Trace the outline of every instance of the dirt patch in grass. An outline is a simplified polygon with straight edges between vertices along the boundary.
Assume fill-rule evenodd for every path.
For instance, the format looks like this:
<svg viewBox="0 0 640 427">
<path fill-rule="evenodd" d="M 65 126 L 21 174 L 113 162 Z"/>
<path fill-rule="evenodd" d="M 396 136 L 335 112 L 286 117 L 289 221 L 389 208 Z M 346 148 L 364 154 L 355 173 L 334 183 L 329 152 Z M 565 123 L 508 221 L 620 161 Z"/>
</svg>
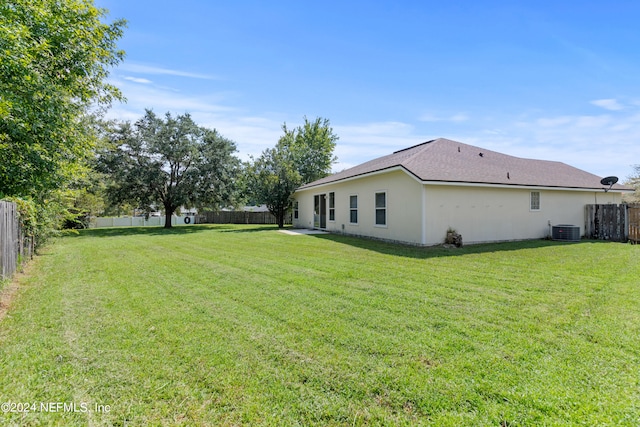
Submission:
<svg viewBox="0 0 640 427">
<path fill-rule="evenodd" d="M 19 288 L 17 281 L 16 282 L 15 278 L 5 286 L 0 293 L 0 322 L 4 318 Z"/>
<path fill-rule="evenodd" d="M 0 290 L 0 321 L 2 321 L 6 315 L 20 288 L 20 282 L 23 277 L 27 276 L 32 263 L 30 262 L 15 273 L 14 277 L 10 281 L 9 279 Z"/>
</svg>

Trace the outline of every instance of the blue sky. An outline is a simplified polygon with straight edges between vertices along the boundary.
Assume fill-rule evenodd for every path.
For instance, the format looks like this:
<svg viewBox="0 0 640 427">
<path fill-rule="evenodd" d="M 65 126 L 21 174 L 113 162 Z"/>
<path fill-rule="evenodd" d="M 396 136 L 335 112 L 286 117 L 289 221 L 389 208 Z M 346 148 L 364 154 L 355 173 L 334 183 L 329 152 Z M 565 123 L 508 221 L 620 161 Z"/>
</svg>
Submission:
<svg viewBox="0 0 640 427">
<path fill-rule="evenodd" d="M 245 160 L 276 144 L 284 122 L 290 127 L 303 123 L 303 116 L 328 118 L 338 137 L 336 171 L 440 136 L 521 157 L 561 161 L 601 176 L 615 175 L 624 180 L 633 174 L 633 165 L 640 163 L 640 2 L 634 1 L 381 1 L 235 1 L 96 0 L 96 5 L 110 10 L 109 19 L 125 18 L 129 25 L 119 45 L 127 54 L 125 61 L 111 73 L 110 81 L 122 89 L 129 102 L 112 106 L 111 118 L 137 120 L 148 107 L 160 114 L 189 112 L 200 125 L 214 128 L 237 143 L 239 157 Z"/>
</svg>

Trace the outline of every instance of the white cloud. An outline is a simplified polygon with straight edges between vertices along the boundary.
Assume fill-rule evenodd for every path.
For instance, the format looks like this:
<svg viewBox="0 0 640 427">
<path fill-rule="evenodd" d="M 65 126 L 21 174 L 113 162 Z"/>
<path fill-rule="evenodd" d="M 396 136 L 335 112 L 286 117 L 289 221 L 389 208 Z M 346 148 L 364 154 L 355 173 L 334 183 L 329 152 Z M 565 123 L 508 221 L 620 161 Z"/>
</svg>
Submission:
<svg viewBox="0 0 640 427">
<path fill-rule="evenodd" d="M 559 116 L 561 117 L 545 118 L 540 118 L 535 121 L 540 127 L 547 128 L 554 128 L 558 126 L 564 126 L 569 124 L 573 119 L 569 116 Z"/>
<path fill-rule="evenodd" d="M 375 158 L 390 154 L 395 151 L 415 145 L 430 139 L 416 134 L 416 129 L 413 125 L 401 122 L 373 122 L 362 124 L 350 124 L 333 126 L 335 132 L 339 137 L 335 151 L 338 161 L 332 168 L 335 172 L 348 168 Z"/>
<path fill-rule="evenodd" d="M 136 83 L 145 84 L 150 84 L 153 82 L 151 81 L 143 78 L 139 78 L 127 76 L 128 77 L 124 77 L 125 80 L 131 81 Z"/>
<path fill-rule="evenodd" d="M 219 79 L 217 76 L 211 75 L 171 69 L 158 66 L 152 66 L 133 63 L 128 63 L 126 61 L 117 68 L 120 70 L 140 74 L 164 75 L 168 75 L 198 79 L 215 80 Z"/>
<path fill-rule="evenodd" d="M 469 119 L 469 118 L 466 114 L 462 113 L 461 113 L 451 116 L 449 120 L 453 122 L 461 122 L 468 121 Z"/>
<path fill-rule="evenodd" d="M 493 133 L 479 133 L 473 144 L 512 155 L 529 158 L 560 161 L 600 176 L 616 175 L 622 179 L 632 173 L 631 165 L 640 163 L 640 144 L 636 144 L 640 137 L 640 113 L 611 116 L 607 114 L 591 116 L 583 115 L 565 115 L 554 117 L 531 117 L 511 123 L 506 119 L 500 135 Z"/>
<path fill-rule="evenodd" d="M 469 120 L 469 116 L 464 113 L 457 113 L 453 115 L 449 116 L 439 116 L 427 113 L 420 116 L 419 120 L 425 122 L 451 122 L 456 123 L 465 122 Z"/>
<path fill-rule="evenodd" d="M 624 109 L 625 107 L 619 103 L 616 99 L 602 99 L 598 100 L 594 100 L 590 102 L 593 105 L 612 111 L 619 111 Z"/>
<path fill-rule="evenodd" d="M 335 129 L 339 129 L 343 133 L 344 133 L 360 137 L 368 137 L 386 135 L 401 136 L 410 134 L 414 129 L 412 125 L 400 122 L 374 122 L 372 123 L 346 125 L 334 126 Z"/>
<path fill-rule="evenodd" d="M 594 116 L 570 116 L 548 117 L 539 118 L 535 121 L 537 125 L 544 129 L 551 129 L 575 127 L 584 128 L 598 128 L 605 127 L 611 123 L 612 123 L 612 118 L 608 115 L 598 115 Z"/>
<path fill-rule="evenodd" d="M 189 113 L 199 125 L 217 129 L 223 136 L 236 142 L 238 151 L 237 155 L 243 160 L 248 160 L 250 156 L 258 156 L 264 149 L 274 146 L 281 135 L 281 126 L 287 117 L 272 113 L 260 117 L 252 116 L 241 110 L 230 105 L 227 98 L 229 94 L 219 93 L 210 93 L 194 95 L 185 93 L 166 87 L 151 85 L 141 85 L 128 78 L 111 78 L 110 83 L 120 88 L 127 99 L 127 103 L 114 105 L 107 113 L 107 118 L 134 122 L 143 116 L 147 108 L 151 109 L 157 114 L 168 112 L 175 114 Z"/>
<path fill-rule="evenodd" d="M 146 108 L 150 108 L 159 113 L 170 111 L 174 113 L 183 113 L 187 112 L 192 113 L 197 111 L 214 112 L 234 110 L 232 108 L 221 103 L 224 99 L 223 95 L 214 93 L 194 95 L 188 95 L 170 88 L 154 85 L 143 85 L 131 83 L 131 79 L 122 78 L 124 79 L 112 78 L 109 82 L 119 88 L 127 99 L 126 106 L 120 107 L 130 111 L 138 111 L 140 116 L 143 115 Z"/>
<path fill-rule="evenodd" d="M 261 117 L 243 116 L 242 114 L 214 113 L 198 112 L 193 114 L 194 120 L 200 125 L 210 128 L 216 128 L 223 136 L 232 140 L 237 143 L 238 156 L 243 160 L 249 160 L 250 156 L 257 157 L 267 148 L 274 147 L 282 134 L 281 126 L 284 121 L 276 115 L 272 117 Z"/>
<path fill-rule="evenodd" d="M 604 129 L 611 130 L 610 126 L 614 123 L 613 122 L 612 117 L 608 115 L 602 115 L 598 116 L 579 116 L 575 118 L 575 127 L 586 128 Z"/>
</svg>

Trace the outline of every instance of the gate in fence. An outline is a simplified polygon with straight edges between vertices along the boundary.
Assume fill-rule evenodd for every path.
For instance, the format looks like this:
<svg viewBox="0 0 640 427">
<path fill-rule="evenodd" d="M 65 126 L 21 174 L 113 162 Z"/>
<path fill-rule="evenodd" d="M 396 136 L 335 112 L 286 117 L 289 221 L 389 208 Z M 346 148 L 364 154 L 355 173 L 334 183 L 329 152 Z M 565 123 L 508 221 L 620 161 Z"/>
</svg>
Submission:
<svg viewBox="0 0 640 427">
<path fill-rule="evenodd" d="M 637 242 L 640 238 L 640 205 L 631 205 L 595 204 L 586 206 L 586 218 L 585 237 L 593 239 L 626 242 L 630 240 Z"/>
</svg>

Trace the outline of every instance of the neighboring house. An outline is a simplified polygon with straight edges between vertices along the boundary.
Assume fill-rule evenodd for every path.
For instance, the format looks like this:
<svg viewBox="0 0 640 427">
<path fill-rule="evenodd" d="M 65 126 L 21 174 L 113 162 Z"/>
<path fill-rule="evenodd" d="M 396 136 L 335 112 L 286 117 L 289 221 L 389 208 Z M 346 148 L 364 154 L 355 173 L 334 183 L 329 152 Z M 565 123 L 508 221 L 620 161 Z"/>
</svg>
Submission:
<svg viewBox="0 0 640 427">
<path fill-rule="evenodd" d="M 248 212 L 269 212 L 269 211 L 268 207 L 264 204 L 257 206 L 244 206 L 242 209 L 243 211 Z"/>
<path fill-rule="evenodd" d="M 568 224 L 580 226 L 582 236 L 585 224 L 585 204 L 619 204 L 623 193 L 634 190 L 617 184 L 605 193 L 599 177 L 560 162 L 524 159 L 441 138 L 423 143 L 365 163 L 302 186 L 294 194 L 294 227 L 315 228 L 352 235 L 365 236 L 420 245 L 435 245 L 444 242 L 448 228 L 454 229 L 461 234 L 465 243 L 475 243 L 543 238 L 550 235 L 551 225 Z"/>
<path fill-rule="evenodd" d="M 252 206 L 246 205 L 240 208 L 233 207 L 229 208 L 225 208 L 221 209 L 221 211 L 228 212 L 268 212 L 269 210 L 265 204 L 264 204 L 256 206 Z"/>
</svg>

